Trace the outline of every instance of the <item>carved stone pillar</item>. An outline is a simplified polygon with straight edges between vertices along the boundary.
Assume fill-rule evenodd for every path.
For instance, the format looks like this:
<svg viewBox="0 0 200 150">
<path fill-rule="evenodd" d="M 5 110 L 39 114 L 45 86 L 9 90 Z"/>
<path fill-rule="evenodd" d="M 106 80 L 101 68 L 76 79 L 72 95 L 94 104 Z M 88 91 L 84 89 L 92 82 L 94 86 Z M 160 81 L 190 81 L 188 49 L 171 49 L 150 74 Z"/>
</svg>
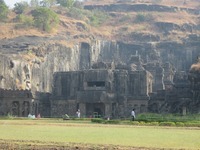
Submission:
<svg viewBox="0 0 200 150">
<path fill-rule="evenodd" d="M 81 117 L 85 117 L 86 115 L 86 104 L 80 103 L 79 106 L 80 112 L 81 114 L 80 115 Z"/>
<path fill-rule="evenodd" d="M 105 116 L 106 118 L 110 118 L 112 115 L 111 108 L 111 104 L 105 104 Z"/>
</svg>

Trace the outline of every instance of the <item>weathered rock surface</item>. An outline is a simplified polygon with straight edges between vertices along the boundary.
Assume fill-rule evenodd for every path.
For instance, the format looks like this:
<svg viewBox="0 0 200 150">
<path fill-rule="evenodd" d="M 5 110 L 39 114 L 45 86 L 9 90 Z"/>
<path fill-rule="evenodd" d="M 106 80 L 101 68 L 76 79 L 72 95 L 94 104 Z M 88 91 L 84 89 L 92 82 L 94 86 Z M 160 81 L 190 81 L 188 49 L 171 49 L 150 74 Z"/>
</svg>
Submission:
<svg viewBox="0 0 200 150">
<path fill-rule="evenodd" d="M 199 53 L 199 47 L 198 36 L 191 35 L 186 42 L 180 43 L 174 41 L 150 42 L 146 43 L 140 42 L 128 44 L 123 42 L 97 41 L 89 43 L 81 43 L 72 48 L 62 45 L 48 43 L 49 38 L 31 37 L 20 37 L 13 39 L 0 42 L 1 51 L 0 58 L 1 56 L 0 63 L 0 88 L 7 88 L 16 89 L 20 88 L 25 89 L 32 89 L 33 91 L 50 92 L 51 90 L 53 73 L 59 71 L 68 71 L 90 69 L 94 63 L 102 61 L 105 62 L 120 62 L 128 64 L 130 60 L 131 55 L 139 55 L 141 60 L 141 65 L 152 66 L 151 63 L 159 63 L 162 67 L 165 63 L 169 63 L 173 66 L 174 70 L 181 71 L 188 71 L 190 67 L 196 60 Z"/>
</svg>

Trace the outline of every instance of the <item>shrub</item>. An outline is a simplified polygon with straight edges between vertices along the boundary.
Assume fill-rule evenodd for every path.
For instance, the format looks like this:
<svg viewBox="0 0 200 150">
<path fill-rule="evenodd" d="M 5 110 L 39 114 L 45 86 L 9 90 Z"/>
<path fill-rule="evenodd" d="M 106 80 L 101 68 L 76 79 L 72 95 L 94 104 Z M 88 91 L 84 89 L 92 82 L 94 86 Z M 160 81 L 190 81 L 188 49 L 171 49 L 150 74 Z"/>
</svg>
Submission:
<svg viewBox="0 0 200 150">
<path fill-rule="evenodd" d="M 200 127 L 200 122 L 185 122 L 185 126 L 188 127 Z"/>
<path fill-rule="evenodd" d="M 159 122 L 151 122 L 147 123 L 147 125 L 152 126 L 159 126 Z"/>
<path fill-rule="evenodd" d="M 154 20 L 154 18 L 152 14 L 140 13 L 139 12 L 136 16 L 134 21 L 137 23 L 148 22 L 150 22 Z"/>
<path fill-rule="evenodd" d="M 7 119 L 12 119 L 10 120 L 14 119 L 14 116 L 12 114 L 8 113 L 7 115 Z"/>
<path fill-rule="evenodd" d="M 91 122 L 98 123 L 104 123 L 104 120 L 100 118 L 93 118 L 92 117 Z"/>
<path fill-rule="evenodd" d="M 33 26 L 34 24 L 33 18 L 31 16 L 27 16 L 22 14 L 18 15 L 17 14 L 17 18 L 16 16 L 15 21 L 21 23 L 19 24 L 18 24 L 14 27 L 17 28 L 28 28 Z"/>
<path fill-rule="evenodd" d="M 58 15 L 52 10 L 48 8 L 36 8 L 36 9 L 32 11 L 32 14 L 34 18 L 34 22 L 35 26 L 43 31 L 47 31 L 48 32 L 52 30 L 52 28 L 53 28 L 58 25 L 59 21 Z"/>
<path fill-rule="evenodd" d="M 105 122 L 103 123 L 108 124 L 120 124 L 120 121 L 118 120 L 105 120 Z"/>
<path fill-rule="evenodd" d="M 174 126 L 177 125 L 173 122 L 160 122 L 159 125 L 162 126 Z"/>
<path fill-rule="evenodd" d="M 135 125 L 139 125 L 141 124 L 137 121 L 132 121 L 132 124 Z"/>
<path fill-rule="evenodd" d="M 6 21 L 9 10 L 7 6 L 4 1 L 0 1 L 0 21 Z"/>
<path fill-rule="evenodd" d="M 57 3 L 64 7 L 70 8 L 73 7 L 73 6 L 75 2 L 75 0 L 57 0 Z"/>
<path fill-rule="evenodd" d="M 17 14 L 22 14 L 25 10 L 26 9 L 28 8 L 28 3 L 24 1 L 17 3 L 14 4 L 14 7 L 13 11 Z"/>
<path fill-rule="evenodd" d="M 181 127 L 185 126 L 186 125 L 182 122 L 176 122 L 176 126 Z"/>
<path fill-rule="evenodd" d="M 84 17 L 83 11 L 85 11 L 83 9 L 73 8 L 69 9 L 69 11 L 67 13 L 68 16 L 73 18 L 76 19 L 82 20 Z"/>
<path fill-rule="evenodd" d="M 103 23 L 108 19 L 108 15 L 104 12 L 97 10 L 93 10 L 90 16 L 89 15 L 90 24 L 93 26 L 98 26 Z"/>
<path fill-rule="evenodd" d="M 43 7 L 51 7 L 55 5 L 56 5 L 56 0 L 42 0 L 41 2 L 40 0 L 40 5 Z"/>
</svg>

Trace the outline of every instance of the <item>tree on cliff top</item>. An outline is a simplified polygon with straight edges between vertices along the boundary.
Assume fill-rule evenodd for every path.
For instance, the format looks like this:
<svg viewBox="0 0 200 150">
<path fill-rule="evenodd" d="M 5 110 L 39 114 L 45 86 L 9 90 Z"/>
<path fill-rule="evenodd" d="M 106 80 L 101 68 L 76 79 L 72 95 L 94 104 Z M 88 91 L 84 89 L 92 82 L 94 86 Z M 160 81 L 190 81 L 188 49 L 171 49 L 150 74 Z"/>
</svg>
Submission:
<svg viewBox="0 0 200 150">
<path fill-rule="evenodd" d="M 64 7 L 70 8 L 73 7 L 73 6 L 75 2 L 75 0 L 57 0 L 57 4 L 59 4 Z"/>
<path fill-rule="evenodd" d="M 17 14 L 22 14 L 28 7 L 29 6 L 27 2 L 25 1 L 21 1 L 23 2 L 16 3 L 15 2 L 13 11 Z"/>
<path fill-rule="evenodd" d="M 48 32 L 52 30 L 52 28 L 56 27 L 57 26 L 59 22 L 59 18 L 57 14 L 52 10 L 48 8 L 43 7 L 40 7 L 36 8 L 36 9 L 32 11 L 32 15 L 34 18 L 34 22 L 35 26 L 43 31 L 47 31 Z"/>
<path fill-rule="evenodd" d="M 30 6 L 33 7 L 39 7 L 39 0 L 31 0 L 30 2 Z"/>
<path fill-rule="evenodd" d="M 5 3 L 4 0 L 0 0 L 0 21 L 4 21 L 8 18 L 7 17 L 9 11 L 8 7 Z"/>
</svg>

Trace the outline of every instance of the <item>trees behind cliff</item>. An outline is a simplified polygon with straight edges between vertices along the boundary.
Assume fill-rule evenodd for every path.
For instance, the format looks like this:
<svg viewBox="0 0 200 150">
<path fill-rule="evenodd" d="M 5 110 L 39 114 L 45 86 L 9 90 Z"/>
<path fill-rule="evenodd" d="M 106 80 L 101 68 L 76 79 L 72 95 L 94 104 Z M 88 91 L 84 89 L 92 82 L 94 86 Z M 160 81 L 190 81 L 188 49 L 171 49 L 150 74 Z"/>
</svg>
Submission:
<svg viewBox="0 0 200 150">
<path fill-rule="evenodd" d="M 6 21 L 9 10 L 7 5 L 5 4 L 4 0 L 0 0 L 0 21 Z"/>
<path fill-rule="evenodd" d="M 48 32 L 52 30 L 52 28 L 53 28 L 58 25 L 59 21 L 59 18 L 57 14 L 52 10 L 48 8 L 43 7 L 39 7 L 32 11 L 32 15 L 34 18 L 34 24 L 35 26 L 43 31 L 47 31 Z"/>
</svg>

